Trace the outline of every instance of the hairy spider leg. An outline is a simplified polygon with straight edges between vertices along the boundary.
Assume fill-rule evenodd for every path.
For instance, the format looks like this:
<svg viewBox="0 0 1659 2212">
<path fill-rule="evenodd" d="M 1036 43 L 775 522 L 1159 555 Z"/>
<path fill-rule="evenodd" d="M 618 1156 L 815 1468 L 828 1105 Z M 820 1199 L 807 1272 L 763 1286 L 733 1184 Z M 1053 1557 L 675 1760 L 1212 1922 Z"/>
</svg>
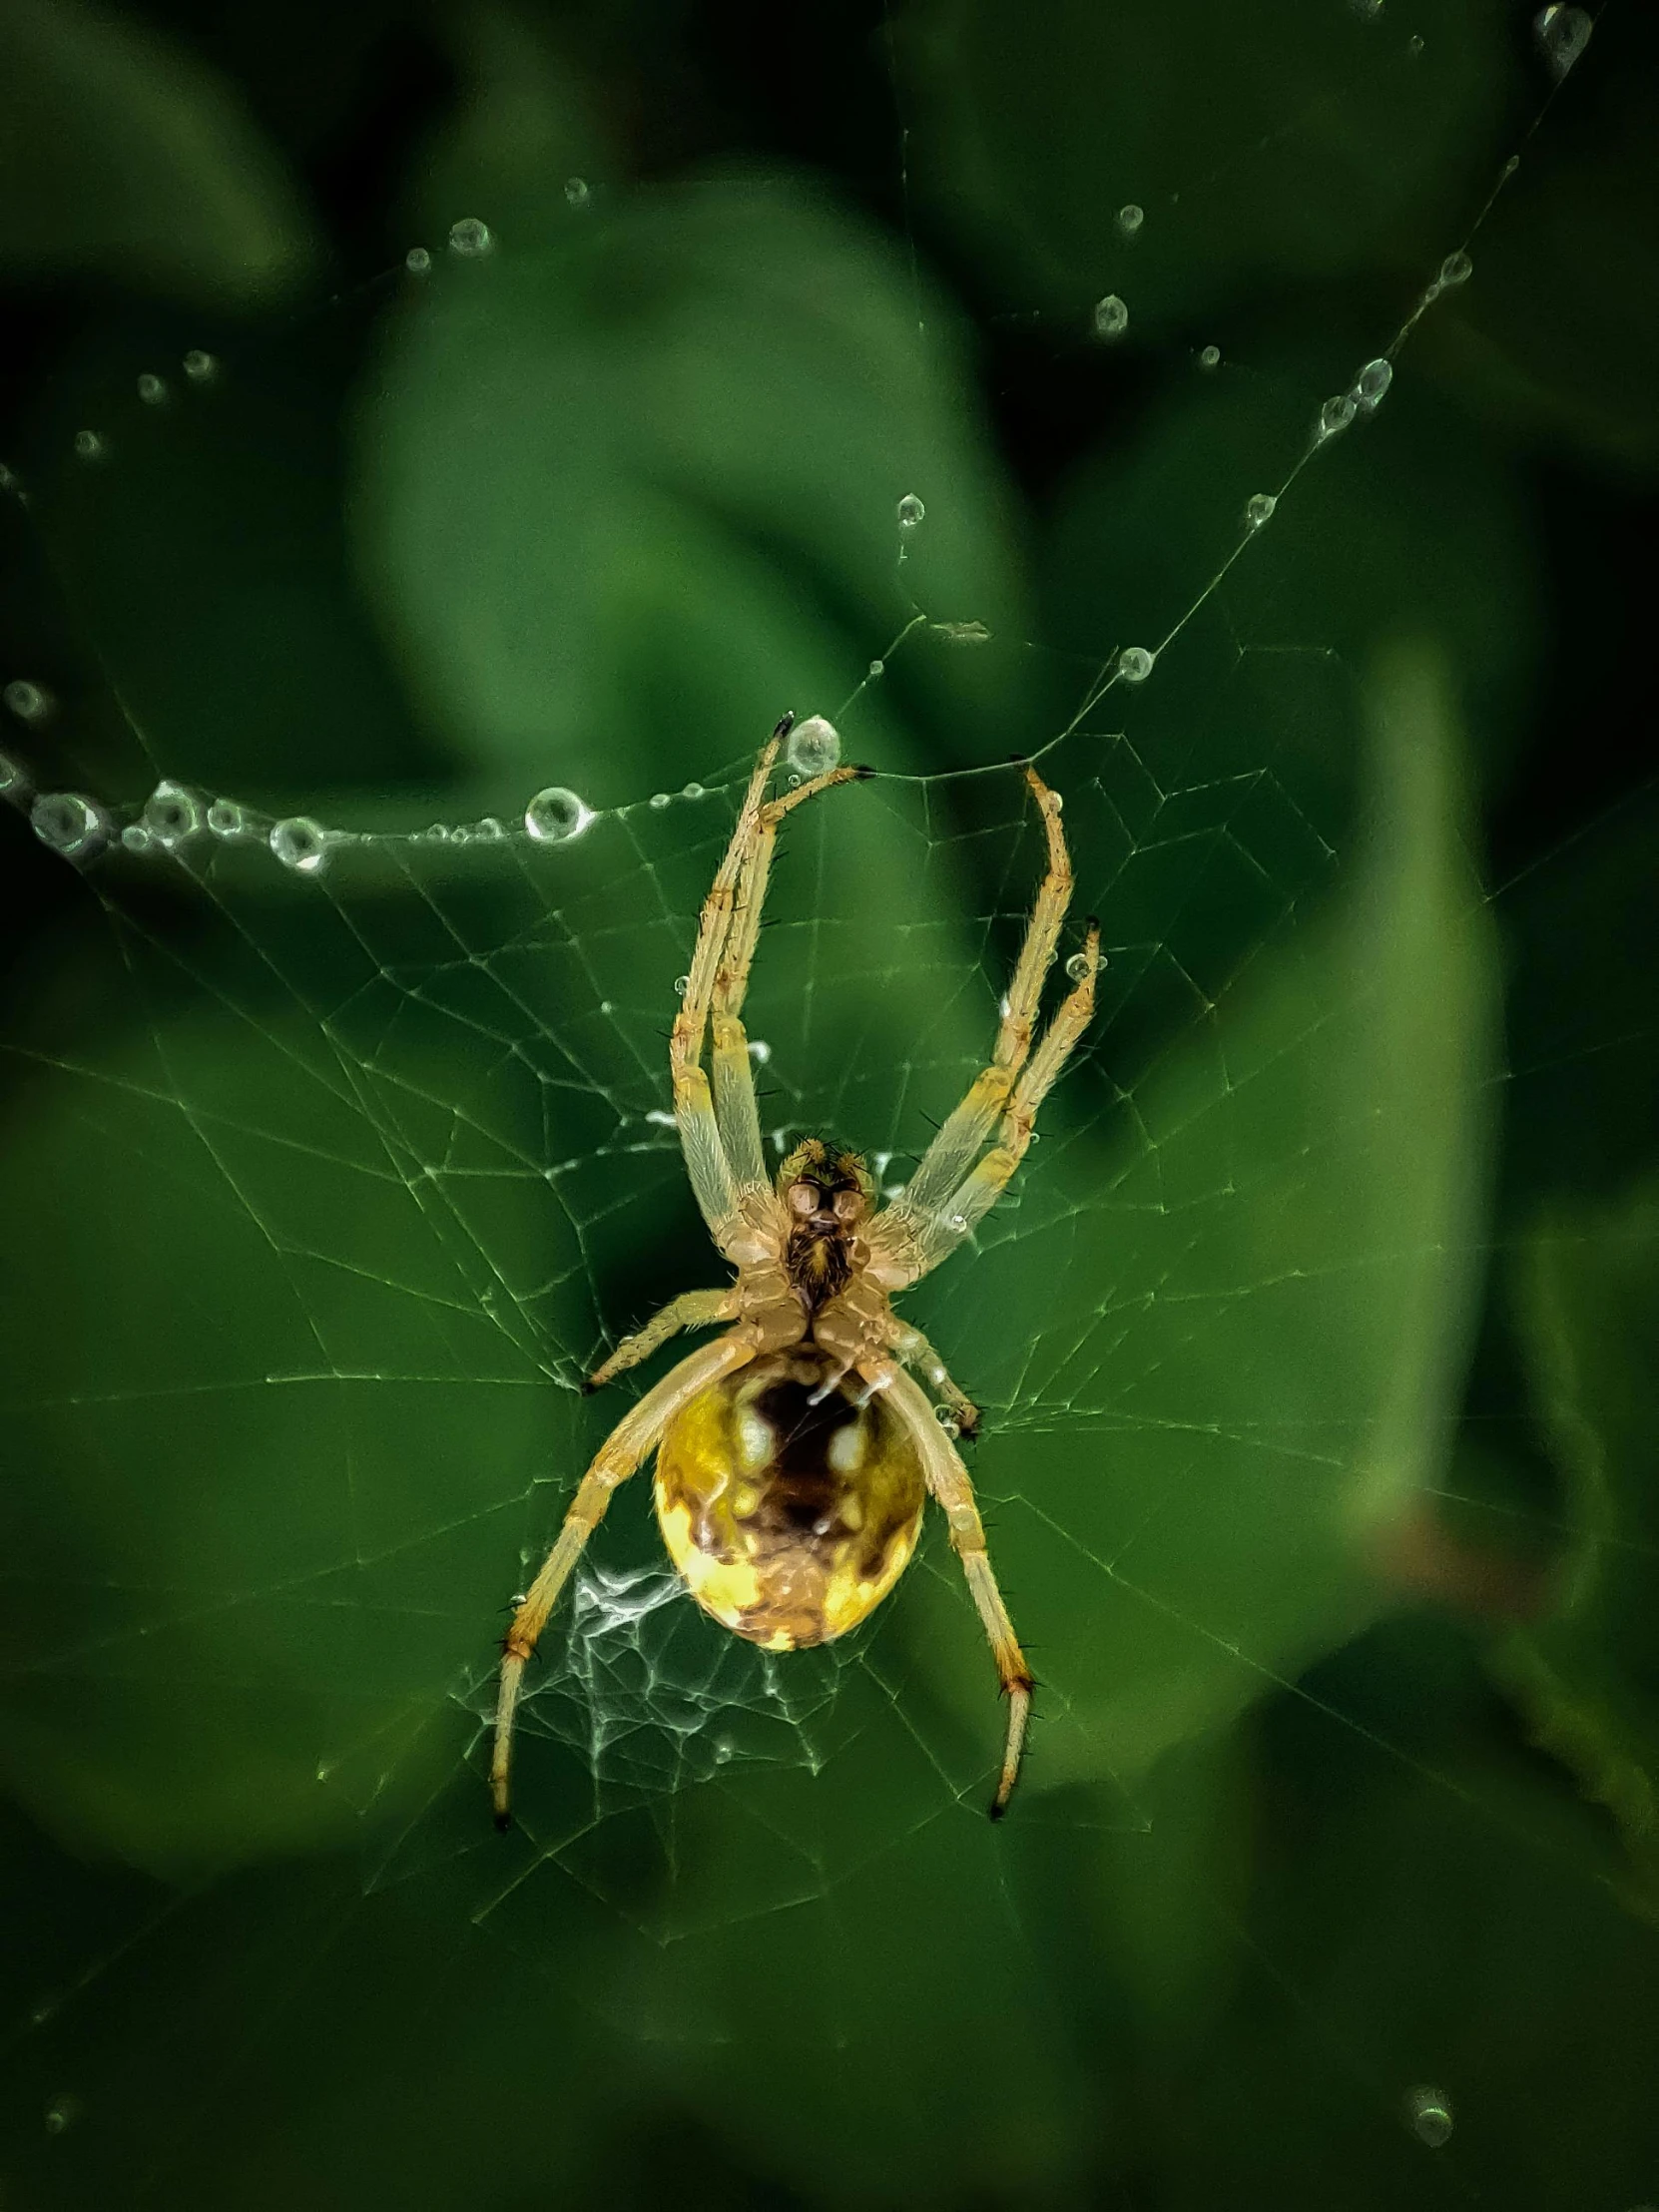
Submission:
<svg viewBox="0 0 1659 2212">
<path fill-rule="evenodd" d="M 917 1329 L 894 1316 L 889 1316 L 885 1334 L 886 1345 L 908 1366 L 919 1369 L 928 1383 L 956 1421 L 960 1434 L 971 1439 L 977 1434 L 980 1421 L 979 1408 L 951 1378 L 940 1356 L 927 1338 Z"/>
<path fill-rule="evenodd" d="M 753 955 L 778 825 L 791 810 L 827 789 L 870 773 L 857 767 L 834 768 L 768 804 L 763 794 L 780 746 L 776 735 L 761 752 L 729 847 L 704 904 L 684 1001 L 675 1022 L 670 1051 L 676 1113 L 689 1175 L 705 1220 L 723 1254 L 743 1232 L 742 1190 L 768 1187 L 746 1035 L 738 1017 Z M 719 1115 L 700 1059 L 712 1006 L 715 1010 L 715 1079 L 723 1098 Z"/>
<path fill-rule="evenodd" d="M 1047 868 L 1037 894 L 999 1024 L 991 1058 L 939 1130 L 892 1209 L 893 1228 L 919 1229 L 953 1192 L 1002 1117 L 1031 1046 L 1042 987 L 1053 958 L 1072 890 L 1072 871 L 1060 821 L 1060 800 L 1029 765 L 1024 772 L 1041 814 L 1048 844 Z"/>
<path fill-rule="evenodd" d="M 1057 1011 L 1036 1052 L 1024 1070 L 998 1126 L 995 1143 L 920 1232 L 916 1256 L 924 1273 L 954 1250 L 996 1203 L 1028 1150 L 1039 1104 L 1055 1081 L 1092 1015 L 1100 963 L 1098 923 L 1091 919 L 1085 940 L 1083 973 Z"/>
<path fill-rule="evenodd" d="M 737 1331 L 691 1353 L 629 1409 L 601 1446 L 575 1493 L 550 1553 L 517 1610 L 503 1644 L 491 1767 L 491 1786 L 497 1827 L 508 1826 L 510 1761 L 513 1724 L 525 1669 L 561 1590 L 591 1534 L 602 1519 L 615 1489 L 637 1470 L 677 1413 L 705 1388 L 736 1372 L 755 1357 L 756 1344 Z"/>
<path fill-rule="evenodd" d="M 989 1813 L 994 1821 L 1003 1816 L 1019 1775 L 1032 1701 L 1033 1681 L 992 1571 L 984 1530 L 968 1472 L 915 1380 L 889 1362 L 877 1360 L 860 1364 L 860 1373 L 871 1385 L 885 1390 L 887 1401 L 912 1434 L 929 1491 L 946 1515 L 949 1534 L 990 1647 L 1008 1703 L 1007 1729 L 1001 1770 Z"/>
<path fill-rule="evenodd" d="M 741 1297 L 736 1288 L 682 1293 L 665 1305 L 638 1331 L 624 1338 L 583 1385 L 585 1391 L 595 1391 L 619 1374 L 645 1360 L 678 1331 L 737 1319 L 741 1312 Z"/>
<path fill-rule="evenodd" d="M 832 769 L 764 805 L 739 878 L 735 909 L 716 973 L 712 1002 L 714 1090 L 717 1120 L 737 1188 L 769 1189 L 748 1040 L 741 1014 L 759 933 L 778 827 L 791 810 L 832 786 L 867 776 L 870 772 L 854 765 Z"/>
</svg>

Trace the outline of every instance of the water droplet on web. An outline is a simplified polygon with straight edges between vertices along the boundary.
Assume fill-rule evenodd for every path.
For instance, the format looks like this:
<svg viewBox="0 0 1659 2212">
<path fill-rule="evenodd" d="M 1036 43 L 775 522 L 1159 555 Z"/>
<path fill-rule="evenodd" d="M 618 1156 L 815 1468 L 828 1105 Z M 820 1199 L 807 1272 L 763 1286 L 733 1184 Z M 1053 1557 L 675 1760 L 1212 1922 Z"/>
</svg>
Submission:
<svg viewBox="0 0 1659 2212">
<path fill-rule="evenodd" d="M 235 839 L 247 834 L 250 828 L 245 810 L 236 802 L 220 798 L 210 805 L 206 819 L 208 829 L 213 835 L 225 839 Z"/>
<path fill-rule="evenodd" d="M 205 349 L 196 348 L 187 351 L 182 360 L 182 367 L 187 377 L 196 383 L 212 381 L 219 373 L 219 362 L 213 354 Z"/>
<path fill-rule="evenodd" d="M 590 189 L 586 181 L 580 177 L 572 177 L 566 181 L 564 192 L 568 205 L 574 209 L 582 209 L 588 205 L 590 198 Z"/>
<path fill-rule="evenodd" d="M 907 531 L 916 529 L 924 519 L 926 510 L 923 502 L 916 494 L 909 493 L 902 496 L 897 503 L 896 513 L 899 529 Z"/>
<path fill-rule="evenodd" d="M 1565 77 L 1583 54 L 1593 30 L 1593 20 L 1584 8 L 1549 4 L 1534 18 L 1534 33 L 1545 58 L 1559 81 Z"/>
<path fill-rule="evenodd" d="M 1472 261 L 1470 256 L 1462 250 L 1456 250 L 1444 258 L 1438 274 L 1438 280 L 1443 287 L 1451 287 L 1465 282 L 1472 274 Z"/>
<path fill-rule="evenodd" d="M 815 715 L 807 718 L 795 726 L 788 741 L 787 758 L 790 767 L 806 779 L 826 773 L 838 765 L 841 749 L 840 735 L 825 717 Z"/>
<path fill-rule="evenodd" d="M 1120 230 L 1126 237 L 1133 237 L 1139 233 L 1144 223 L 1144 210 L 1139 204 L 1129 203 L 1118 210 L 1117 223 Z"/>
<path fill-rule="evenodd" d="M 74 450 L 77 457 L 85 461 L 101 461 L 109 458 L 109 447 L 102 435 L 91 429 L 84 429 L 76 433 L 74 441 Z"/>
<path fill-rule="evenodd" d="M 1072 954 L 1065 963 L 1066 973 L 1073 982 L 1082 982 L 1093 972 L 1095 964 L 1086 951 L 1079 951 Z"/>
<path fill-rule="evenodd" d="M 879 678 L 884 672 L 884 662 L 879 659 L 874 659 L 868 665 L 867 675 L 872 678 Z"/>
<path fill-rule="evenodd" d="M 68 2092 L 63 2092 L 53 2098 L 44 2109 L 43 2119 L 47 2133 L 54 2135 L 62 2134 L 73 2124 L 81 2109 L 79 2098 Z"/>
<path fill-rule="evenodd" d="M 696 781 L 687 783 L 682 789 L 681 797 L 690 801 L 697 801 L 706 796 L 706 788 Z"/>
<path fill-rule="evenodd" d="M 163 404 L 168 397 L 168 388 L 163 378 L 153 372 L 140 373 L 137 379 L 137 391 L 142 402 L 153 406 Z"/>
<path fill-rule="evenodd" d="M 735 1747 L 729 1739 L 721 1738 L 716 1743 L 714 1749 L 714 1758 L 718 1765 L 728 1764 L 735 1757 Z"/>
<path fill-rule="evenodd" d="M 52 711 L 54 703 L 52 696 L 45 688 L 27 680 L 16 680 L 6 685 L 3 694 L 4 704 L 12 714 L 25 723 L 37 723 L 46 719 Z"/>
<path fill-rule="evenodd" d="M 171 780 L 165 780 L 156 787 L 146 803 L 143 813 L 143 825 L 155 839 L 169 850 L 181 845 L 199 833 L 203 827 L 203 809 L 196 795 L 187 788 Z"/>
<path fill-rule="evenodd" d="M 1198 365 L 1205 370 L 1213 370 L 1221 361 L 1221 349 L 1213 343 L 1205 346 L 1198 355 Z"/>
<path fill-rule="evenodd" d="M 1323 440 L 1338 434 L 1353 422 L 1356 412 L 1356 402 L 1346 393 L 1329 397 L 1322 407 L 1317 427 L 1317 438 Z"/>
<path fill-rule="evenodd" d="M 674 983 L 674 988 L 678 996 L 684 997 L 690 988 L 690 975 L 677 976 Z"/>
<path fill-rule="evenodd" d="M 1407 2123 L 1420 2140 L 1433 2149 L 1441 2147 L 1449 2138 L 1453 2130 L 1453 2118 L 1450 2101 L 1444 2092 L 1429 2086 L 1417 2086 L 1408 2091 L 1403 2103 Z"/>
<path fill-rule="evenodd" d="M 492 249 L 493 239 L 487 225 L 478 218 L 464 218 L 451 225 L 448 242 L 451 252 L 464 258 L 476 258 L 487 254 Z"/>
<path fill-rule="evenodd" d="M 42 843 L 69 858 L 83 858 L 101 848 L 110 829 L 108 818 L 94 802 L 76 793 L 52 793 L 39 796 L 31 811 L 31 827 Z"/>
<path fill-rule="evenodd" d="M 1156 656 L 1146 648 L 1135 646 L 1123 649 L 1118 656 L 1117 669 L 1118 676 L 1125 682 L 1138 684 L 1145 681 L 1152 672 Z"/>
<path fill-rule="evenodd" d="M 9 795 L 17 793 L 26 788 L 27 778 L 21 765 L 10 755 L 0 751 L 0 794 Z"/>
<path fill-rule="evenodd" d="M 121 833 L 121 843 L 127 851 L 137 854 L 148 853 L 154 841 L 151 830 L 142 824 L 131 824 L 124 828 Z"/>
<path fill-rule="evenodd" d="M 274 825 L 269 837 L 270 848 L 283 866 L 298 872 L 316 873 L 326 862 L 327 832 L 312 818 L 286 818 Z"/>
<path fill-rule="evenodd" d="M 769 1042 L 759 1039 L 751 1039 L 748 1044 L 748 1052 L 758 1065 L 765 1065 L 771 1061 L 772 1048 Z"/>
<path fill-rule="evenodd" d="M 404 258 L 404 267 L 411 275 L 424 276 L 429 274 L 431 267 L 430 251 L 423 246 L 415 246 L 408 250 Z"/>
<path fill-rule="evenodd" d="M 474 827 L 474 834 L 482 841 L 499 841 L 507 835 L 504 826 L 497 817 L 489 816 L 481 819 Z"/>
<path fill-rule="evenodd" d="M 1371 20 L 1380 16 L 1382 12 L 1383 0 L 1351 0 L 1353 12 L 1365 19 Z"/>
<path fill-rule="evenodd" d="M 1357 377 L 1352 394 L 1359 404 L 1370 410 L 1379 405 L 1390 386 L 1393 372 L 1391 365 L 1385 358 L 1378 357 L 1366 363 Z"/>
<path fill-rule="evenodd" d="M 960 1423 L 946 1406 L 933 1407 L 934 1417 L 938 1425 L 946 1436 L 954 1438 L 960 1435 Z"/>
<path fill-rule="evenodd" d="M 1424 49 L 1424 42 L 1421 36 L 1414 33 L 1407 41 L 1406 49 L 1407 57 L 1414 60 L 1420 57 Z"/>
<path fill-rule="evenodd" d="M 1276 510 L 1277 500 L 1275 495 L 1260 493 L 1251 496 L 1245 505 L 1245 524 L 1253 530 L 1261 527 L 1269 521 Z"/>
<path fill-rule="evenodd" d="M 1123 299 L 1115 293 L 1109 293 L 1096 302 L 1092 317 L 1095 334 L 1102 339 L 1111 340 L 1120 336 L 1128 325 L 1129 311 Z"/>
<path fill-rule="evenodd" d="M 580 835 L 595 818 L 576 793 L 564 787 L 548 787 L 537 793 L 526 806 L 523 819 L 527 833 L 538 842 L 561 843 Z"/>
<path fill-rule="evenodd" d="M 958 1212 L 946 1218 L 946 1226 L 952 1231 L 958 1233 L 964 1232 L 967 1227 L 966 1217 Z"/>
</svg>

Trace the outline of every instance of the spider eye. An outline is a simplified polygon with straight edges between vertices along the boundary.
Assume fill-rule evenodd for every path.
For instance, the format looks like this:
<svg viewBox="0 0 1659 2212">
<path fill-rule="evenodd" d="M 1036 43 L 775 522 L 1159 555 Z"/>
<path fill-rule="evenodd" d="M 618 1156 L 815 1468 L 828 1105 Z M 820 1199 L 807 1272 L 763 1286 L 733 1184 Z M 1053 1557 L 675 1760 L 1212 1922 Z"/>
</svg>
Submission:
<svg viewBox="0 0 1659 2212">
<path fill-rule="evenodd" d="M 836 1218 L 843 1223 L 850 1223 L 858 1219 L 864 1209 L 864 1199 L 860 1191 L 843 1189 L 836 1193 L 833 1202 L 833 1211 Z"/>
<path fill-rule="evenodd" d="M 813 1215 L 819 1208 L 821 1195 L 816 1185 L 805 1181 L 797 1181 L 790 1187 L 789 1200 L 793 1212 L 803 1216 Z"/>
</svg>

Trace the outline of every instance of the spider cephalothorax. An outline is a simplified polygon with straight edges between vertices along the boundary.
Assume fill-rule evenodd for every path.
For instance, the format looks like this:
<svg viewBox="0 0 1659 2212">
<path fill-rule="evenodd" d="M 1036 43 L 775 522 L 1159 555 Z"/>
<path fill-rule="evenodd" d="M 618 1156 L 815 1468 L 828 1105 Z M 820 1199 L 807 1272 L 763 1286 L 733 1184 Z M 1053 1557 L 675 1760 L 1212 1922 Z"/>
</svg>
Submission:
<svg viewBox="0 0 1659 2212">
<path fill-rule="evenodd" d="M 831 1148 L 819 1138 L 808 1138 L 789 1155 L 780 1171 L 776 1188 L 789 1213 L 790 1231 L 784 1257 L 791 1283 L 810 1314 L 844 1290 L 854 1268 L 853 1235 L 874 1194 L 873 1180 L 859 1155 Z"/>
<path fill-rule="evenodd" d="M 736 1272 L 727 1289 L 681 1294 L 598 1368 L 585 1386 L 597 1387 L 689 1326 L 731 1325 L 650 1388 L 615 1427 L 578 1487 L 552 1551 L 516 1612 L 504 1644 L 491 1775 L 497 1820 L 506 1825 L 511 1731 L 524 1668 L 560 1591 L 615 1488 L 656 1450 L 656 1505 L 665 1543 L 693 1598 L 726 1627 L 777 1652 L 831 1640 L 860 1622 L 889 1590 L 913 1553 L 926 1496 L 940 1504 L 1009 1700 L 1007 1738 L 991 1815 L 1004 1811 L 1019 1771 L 1033 1684 L 994 1578 L 970 1481 L 952 1438 L 976 1432 L 978 1413 L 922 1335 L 893 1316 L 890 1301 L 959 1247 L 999 1198 L 1031 1141 L 1037 1108 L 1089 1020 L 1100 961 L 1098 924 L 1090 920 L 1072 988 L 1039 1040 L 1034 1023 L 1072 888 L 1058 797 L 1026 767 L 1047 837 L 1048 863 L 987 1062 L 891 1203 L 874 1212 L 875 1185 L 861 1157 L 810 1137 L 768 1176 L 742 1010 L 778 826 L 802 802 L 870 771 L 837 767 L 769 801 L 766 792 L 787 719 L 757 762 L 731 842 L 706 901 L 670 1049 L 676 1119 L 692 1188 L 714 1241 Z M 914 1364 L 933 1390 L 933 1403 L 907 1370 Z M 701 1064 L 711 1029 L 713 1083 Z"/>
</svg>

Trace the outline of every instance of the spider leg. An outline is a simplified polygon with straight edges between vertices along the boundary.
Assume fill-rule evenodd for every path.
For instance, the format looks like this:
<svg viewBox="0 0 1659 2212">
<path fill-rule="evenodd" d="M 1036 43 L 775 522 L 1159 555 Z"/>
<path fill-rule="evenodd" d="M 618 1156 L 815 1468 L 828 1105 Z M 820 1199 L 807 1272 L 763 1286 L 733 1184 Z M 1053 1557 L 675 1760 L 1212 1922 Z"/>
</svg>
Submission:
<svg viewBox="0 0 1659 2212">
<path fill-rule="evenodd" d="M 621 1373 L 643 1361 L 681 1329 L 708 1326 L 719 1321 L 737 1319 L 741 1311 L 740 1295 L 735 1288 L 681 1294 L 662 1308 L 638 1331 L 624 1338 L 584 1383 L 584 1392 L 596 1390 Z"/>
<path fill-rule="evenodd" d="M 1042 813 L 1049 848 L 1048 868 L 1038 892 L 997 1034 L 993 1055 L 929 1146 L 903 1193 L 870 1224 L 870 1239 L 884 1288 L 905 1289 L 954 1251 L 999 1197 L 1030 1144 L 1037 1107 L 1057 1077 L 1092 1014 L 1099 959 L 1099 925 L 1091 918 L 1084 946 L 1085 970 L 1058 1010 L 1032 1056 L 1036 1009 L 1070 898 L 1073 879 L 1056 796 L 1029 765 L 1025 775 Z M 994 1136 L 994 1149 L 974 1166 L 975 1158 Z"/>
<path fill-rule="evenodd" d="M 688 1173 L 699 1208 L 718 1247 L 724 1252 L 741 1227 L 741 1213 L 732 1169 L 717 1121 L 709 1081 L 700 1064 L 717 969 L 734 916 L 741 871 L 757 837 L 766 785 L 777 757 L 780 739 L 776 736 L 761 750 L 729 845 L 701 909 L 698 933 L 683 1002 L 674 1025 L 670 1049 L 675 1114 Z"/>
<path fill-rule="evenodd" d="M 926 1272 L 962 1243 L 998 1200 L 1030 1146 L 1038 1106 L 1055 1081 L 1091 1017 L 1100 962 L 1098 923 L 1091 920 L 1085 942 L 1086 970 L 1062 1004 L 1024 1071 L 997 1127 L 995 1144 L 918 1232 L 913 1250 L 918 1274 Z"/>
<path fill-rule="evenodd" d="M 747 1335 L 735 1331 L 691 1353 L 631 1407 L 607 1438 L 582 1479 L 550 1553 L 517 1610 L 503 1644 L 490 1779 L 497 1827 L 508 1826 L 510 1757 L 513 1723 L 524 1671 L 559 1594 L 587 1540 L 602 1519 L 616 1487 L 636 1471 L 676 1414 L 699 1392 L 755 1358 L 756 1345 Z"/>
<path fill-rule="evenodd" d="M 1008 1706 L 1007 1735 L 998 1783 L 989 1812 L 993 1821 L 1003 1816 L 1019 1775 L 1031 1705 L 1033 1682 L 994 1576 L 969 1474 L 914 1379 L 886 1360 L 860 1362 L 860 1372 L 872 1386 L 884 1389 L 886 1400 L 906 1426 L 916 1446 L 929 1491 L 945 1513 L 951 1543 L 956 1552 L 995 1661 Z"/>
<path fill-rule="evenodd" d="M 1006 998 L 990 1060 L 937 1133 L 917 1167 L 896 1210 L 920 1216 L 931 1212 L 955 1187 L 989 1137 L 1005 1107 L 1030 1048 L 1042 987 L 1053 958 L 1072 889 L 1072 871 L 1060 821 L 1060 801 L 1029 765 L 1024 772 L 1041 814 L 1048 843 L 1048 862 Z"/>
<path fill-rule="evenodd" d="M 909 1366 L 917 1367 L 956 1422 L 959 1434 L 970 1439 L 977 1434 L 980 1421 L 979 1408 L 953 1381 L 934 1347 L 920 1331 L 893 1317 L 888 1317 L 884 1340 L 898 1358 Z"/>
<path fill-rule="evenodd" d="M 756 830 L 741 866 L 732 921 L 723 945 L 713 987 L 712 1012 L 715 1109 L 723 1143 L 738 1189 L 769 1188 L 747 1034 L 740 1016 L 757 942 L 779 823 L 796 807 L 835 785 L 868 776 L 869 770 L 849 765 L 830 770 L 761 807 Z"/>
</svg>

